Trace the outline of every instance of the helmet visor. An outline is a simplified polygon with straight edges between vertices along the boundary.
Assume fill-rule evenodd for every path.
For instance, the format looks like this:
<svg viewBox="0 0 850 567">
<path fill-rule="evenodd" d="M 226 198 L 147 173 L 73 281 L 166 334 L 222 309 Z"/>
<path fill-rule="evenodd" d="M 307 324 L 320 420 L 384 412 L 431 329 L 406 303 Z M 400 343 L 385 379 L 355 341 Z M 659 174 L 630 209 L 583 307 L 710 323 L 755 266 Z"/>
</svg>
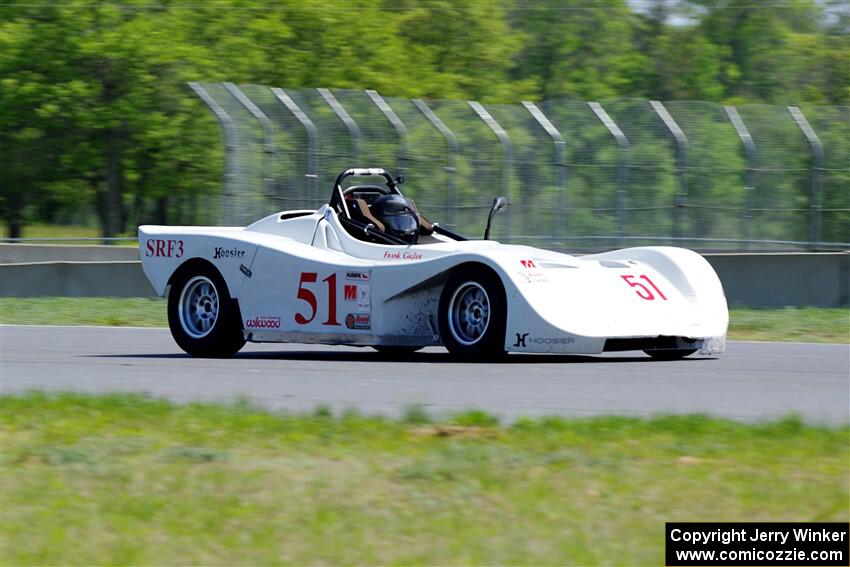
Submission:
<svg viewBox="0 0 850 567">
<path fill-rule="evenodd" d="M 415 232 L 418 228 L 418 220 L 414 213 L 405 213 L 403 214 L 394 214 L 385 216 L 382 220 L 386 227 L 388 232 L 403 235 Z"/>
</svg>

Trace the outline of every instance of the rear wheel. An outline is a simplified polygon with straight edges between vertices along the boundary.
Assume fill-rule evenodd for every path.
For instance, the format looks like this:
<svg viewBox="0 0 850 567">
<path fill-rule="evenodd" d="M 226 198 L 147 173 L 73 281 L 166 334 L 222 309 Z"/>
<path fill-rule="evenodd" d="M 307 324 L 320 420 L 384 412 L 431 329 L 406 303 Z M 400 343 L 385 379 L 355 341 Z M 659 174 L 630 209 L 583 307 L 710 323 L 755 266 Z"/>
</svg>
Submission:
<svg viewBox="0 0 850 567">
<path fill-rule="evenodd" d="M 489 269 L 483 268 L 462 267 L 454 272 L 449 278 L 442 292 L 439 307 L 439 326 L 442 342 L 451 353 L 470 358 L 483 358 L 503 356 L 505 352 L 504 345 L 506 318 L 506 301 L 504 291 L 499 277 Z"/>
<path fill-rule="evenodd" d="M 226 284 L 218 271 L 208 265 L 195 263 L 182 267 L 174 277 L 168 299 L 168 317 L 170 330 L 177 344 L 187 353 L 196 357 L 228 357 L 238 352 L 245 343 L 243 335 L 239 310 L 235 300 L 230 298 Z"/>
<path fill-rule="evenodd" d="M 656 349 L 654 350 L 645 350 L 644 352 L 653 358 L 660 360 L 677 360 L 688 356 L 697 352 L 698 349 Z"/>
</svg>

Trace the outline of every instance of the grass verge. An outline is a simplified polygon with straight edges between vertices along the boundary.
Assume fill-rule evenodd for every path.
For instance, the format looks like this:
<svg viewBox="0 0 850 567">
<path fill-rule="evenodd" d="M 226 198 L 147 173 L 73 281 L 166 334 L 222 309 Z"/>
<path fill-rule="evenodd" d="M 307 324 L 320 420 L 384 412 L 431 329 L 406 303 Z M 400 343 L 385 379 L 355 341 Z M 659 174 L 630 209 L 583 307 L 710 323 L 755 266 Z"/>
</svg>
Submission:
<svg viewBox="0 0 850 567">
<path fill-rule="evenodd" d="M 840 343 L 850 343 L 850 309 L 846 308 L 785 308 L 783 309 L 731 309 L 730 314 L 730 324 L 729 337 L 733 340 L 817 342 Z"/>
<path fill-rule="evenodd" d="M 97 238 L 103 236 L 97 227 L 74 225 L 60 225 L 37 223 L 23 225 L 22 237 L 27 238 L 46 238 L 50 239 L 54 238 L 58 239 L 75 238 Z M 4 223 L 0 223 L 0 238 L 7 238 L 9 235 L 8 226 Z M 122 236 L 135 238 L 137 235 L 135 230 L 133 230 L 118 236 Z M 136 246 L 136 243 L 131 242 L 125 244 Z"/>
<path fill-rule="evenodd" d="M 158 298 L 64 297 L 29 298 L 5 298 L 0 298 L 0 323 L 7 324 L 52 325 L 89 325 L 167 327 L 166 301 Z"/>
<path fill-rule="evenodd" d="M 457 416 L 451 424 L 434 425 L 419 408 L 399 422 L 347 413 L 334 417 L 324 408 L 309 416 L 272 414 L 247 405 L 176 405 L 135 395 L 32 394 L 2 398 L 0 467 L 3 476 L 0 551 L 8 565 L 40 564 L 663 564 L 664 521 L 847 521 L 850 430 L 811 427 L 794 418 L 754 425 L 696 416 L 684 417 L 523 420 L 507 427 L 480 411 Z"/>
<path fill-rule="evenodd" d="M 0 298 L 0 323 L 15 324 L 99 325 L 122 326 L 167 326 L 165 299 L 119 298 Z M 730 314 L 729 340 L 736 340 L 823 342 L 828 343 L 850 343 L 850 309 L 844 308 L 827 309 L 819 308 L 786 308 L 782 309 L 731 309 Z"/>
</svg>

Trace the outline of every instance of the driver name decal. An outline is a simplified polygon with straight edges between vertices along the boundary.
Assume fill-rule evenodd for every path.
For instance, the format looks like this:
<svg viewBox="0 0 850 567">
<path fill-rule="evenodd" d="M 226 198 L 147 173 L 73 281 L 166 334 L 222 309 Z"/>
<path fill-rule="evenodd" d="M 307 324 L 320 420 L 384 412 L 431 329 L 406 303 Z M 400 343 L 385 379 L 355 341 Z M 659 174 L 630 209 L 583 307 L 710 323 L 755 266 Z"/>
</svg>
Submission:
<svg viewBox="0 0 850 567">
<path fill-rule="evenodd" d="M 383 256 L 385 259 L 406 260 L 422 260 L 422 255 L 417 252 L 408 250 L 403 252 L 397 251 L 385 251 Z"/>
</svg>

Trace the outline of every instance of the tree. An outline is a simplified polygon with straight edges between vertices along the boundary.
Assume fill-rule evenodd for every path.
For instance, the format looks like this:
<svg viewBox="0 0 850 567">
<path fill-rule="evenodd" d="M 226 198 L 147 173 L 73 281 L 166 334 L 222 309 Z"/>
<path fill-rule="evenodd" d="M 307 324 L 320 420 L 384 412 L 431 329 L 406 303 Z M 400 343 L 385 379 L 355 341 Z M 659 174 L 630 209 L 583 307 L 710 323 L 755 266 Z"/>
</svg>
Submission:
<svg viewBox="0 0 850 567">
<path fill-rule="evenodd" d="M 588 100 L 596 100 L 634 94 L 640 82 L 640 77 L 650 66 L 646 55 L 633 49 L 632 36 L 638 18 L 623 0 L 607 0 L 600 3 L 548 1 L 532 3 L 517 2 L 510 14 L 510 23 L 524 35 L 523 47 L 517 57 L 512 74 L 513 80 L 534 82 L 538 97 L 543 99 L 567 96 Z"/>
</svg>

